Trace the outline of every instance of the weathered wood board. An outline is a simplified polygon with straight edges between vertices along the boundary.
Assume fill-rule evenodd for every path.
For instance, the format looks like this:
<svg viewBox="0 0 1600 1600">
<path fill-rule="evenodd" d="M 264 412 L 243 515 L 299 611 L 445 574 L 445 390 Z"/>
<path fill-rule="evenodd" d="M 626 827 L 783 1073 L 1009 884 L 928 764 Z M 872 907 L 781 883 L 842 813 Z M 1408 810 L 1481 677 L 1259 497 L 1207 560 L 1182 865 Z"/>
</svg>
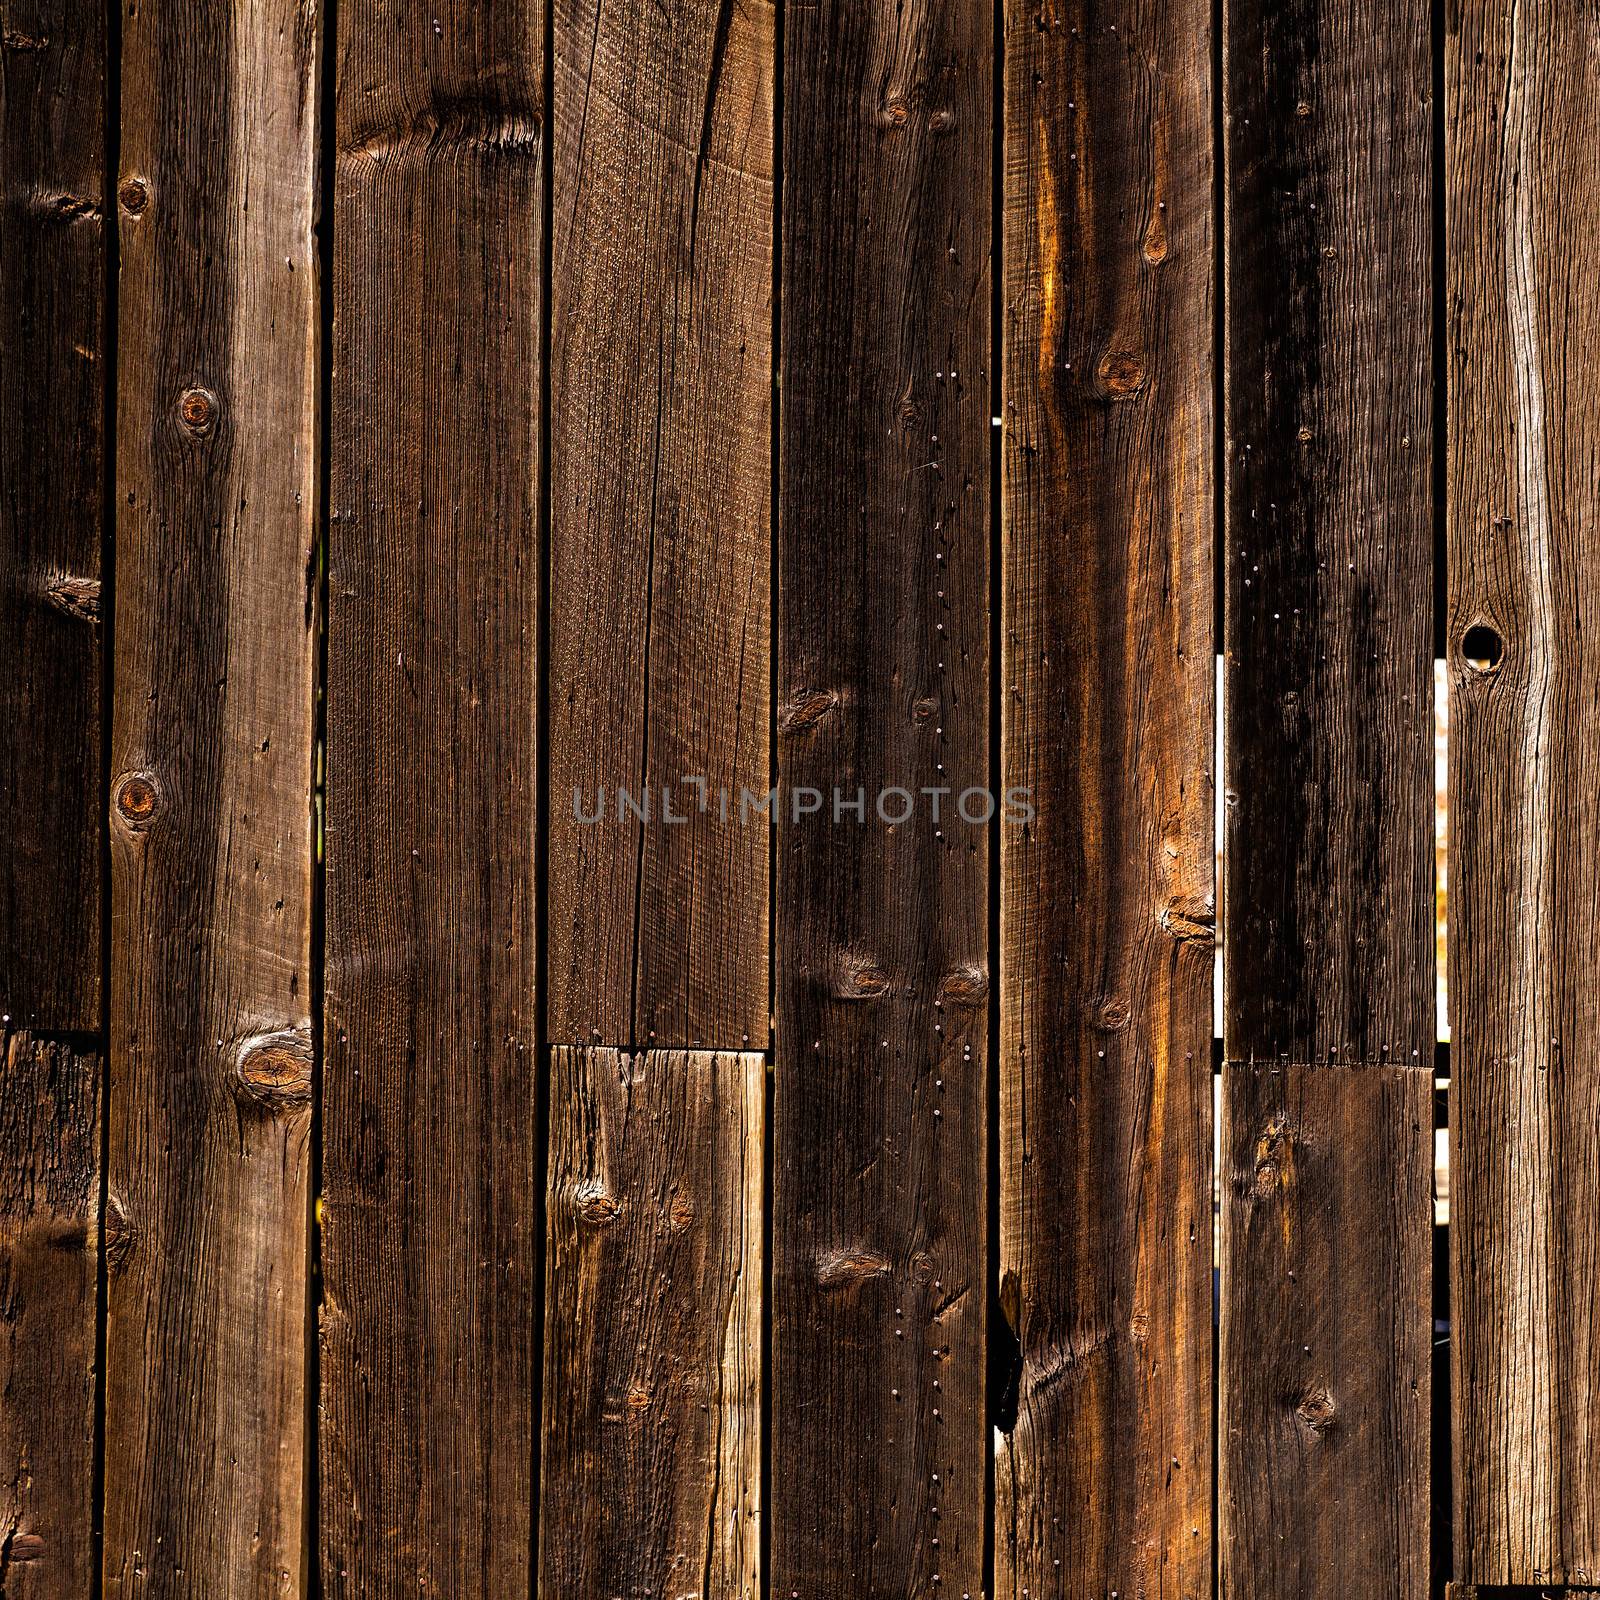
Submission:
<svg viewBox="0 0 1600 1600">
<path fill-rule="evenodd" d="M 9 1030 L 0 1036 L 0 1152 L 0 1454 L 0 1591 L 19 1600 L 43 1600 L 91 1594 L 94 1570 L 96 1301 L 101 1187 L 101 1056 L 96 1048 Z"/>
<path fill-rule="evenodd" d="M 1598 234 L 1600 82 L 1592 19 L 1571 10 L 1471 1 L 1448 10 L 1446 236 L 1450 441 L 1448 454 L 1451 888 L 1451 1228 L 1456 1577 L 1479 1584 L 1600 1584 L 1600 1336 L 1593 1313 L 1600 1262 L 1600 1030 L 1594 956 L 1596 883 L 1600 881 L 1600 665 L 1587 641 L 1600 600 L 1600 482 L 1592 375 L 1600 356 L 1600 297 L 1576 265 Z"/>
<path fill-rule="evenodd" d="M 776 927 L 772 1385 L 771 1590 L 880 1595 L 979 1593 L 985 1544 L 989 830 L 956 814 L 961 794 L 990 786 L 990 291 L 994 10 L 971 0 L 920 0 L 897 11 L 854 0 L 829 0 L 784 14 L 781 377 L 778 573 Z"/>
<path fill-rule="evenodd" d="M 1209 5 L 1135 5 L 1109 27 L 1094 6 L 1006 7 L 1004 177 L 1003 636 L 999 702 L 1004 783 L 1029 790 L 1034 820 L 1001 828 L 1000 1302 L 1021 1343 L 1015 1424 L 996 1440 L 996 1594 L 1055 1595 L 1063 1581 L 1095 1593 L 1209 1595 L 1212 1558 L 1212 983 L 1214 915 L 1213 794 L 1213 171 Z"/>
<path fill-rule="evenodd" d="M 762 1055 L 556 1049 L 552 1061 L 539 1593 L 548 1600 L 577 1595 L 691 1594 L 751 1600 L 760 1596 L 762 1313 L 765 1061 Z"/>
<path fill-rule="evenodd" d="M 426 1593 L 489 1600 L 528 1592 L 531 1574 L 537 1323 L 535 734 L 537 649 L 544 16 L 538 0 L 445 12 L 408 1 L 354 0 L 339 6 L 332 227 L 333 301 L 327 696 L 327 951 L 323 1089 L 320 1524 L 322 1578 L 329 1596 Z"/>
<path fill-rule="evenodd" d="M 549 1033 L 554 1040 L 581 1044 L 765 1048 L 769 1013 L 769 840 L 764 813 L 741 822 L 741 793 L 764 796 L 770 785 L 770 616 L 775 14 L 772 0 L 701 0 L 683 7 L 562 0 L 555 7 L 551 428 Z"/>
<path fill-rule="evenodd" d="M 1429 1247 L 1432 1117 L 1411 1114 L 1431 1090 L 1434 1025 L 1432 829 L 1433 447 L 1432 56 L 1429 8 L 1412 0 L 1397 9 L 1339 0 L 1231 1 L 1225 9 L 1226 711 L 1225 1054 L 1230 1065 L 1221 1148 L 1236 1167 L 1267 1129 L 1261 1069 L 1289 1073 L 1287 1123 L 1326 1163 L 1280 1245 L 1240 1175 L 1224 1184 L 1219 1415 L 1219 1567 L 1223 1595 L 1319 1600 L 1359 1588 L 1418 1600 L 1428 1591 Z M 1365 1274 L 1323 1272 L 1348 1226 L 1359 1231 Z M 1360 1372 L 1388 1373 L 1402 1388 L 1372 1388 Z M 1308 1286 L 1304 1303 L 1285 1283 L 1289 1270 Z M 1390 1084 L 1394 1072 L 1416 1074 L 1417 1086 Z"/>
<path fill-rule="evenodd" d="M 255 0 L 228 9 L 194 3 L 129 9 L 121 26 L 115 620 L 111 787 L 110 1091 L 105 1246 L 109 1276 L 105 1416 L 104 1592 L 109 1597 L 304 1593 L 307 1318 L 312 1053 L 312 800 L 316 615 L 318 315 L 315 241 L 317 28 L 299 5 Z"/>
</svg>

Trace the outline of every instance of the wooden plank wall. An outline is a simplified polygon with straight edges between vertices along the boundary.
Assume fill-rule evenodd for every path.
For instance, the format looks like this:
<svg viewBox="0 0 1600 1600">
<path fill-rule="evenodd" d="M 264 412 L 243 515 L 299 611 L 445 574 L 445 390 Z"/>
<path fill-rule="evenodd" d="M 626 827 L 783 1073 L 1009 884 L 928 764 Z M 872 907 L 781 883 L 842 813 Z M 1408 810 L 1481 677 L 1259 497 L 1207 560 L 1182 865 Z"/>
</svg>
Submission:
<svg viewBox="0 0 1600 1600">
<path fill-rule="evenodd" d="M 1426 5 L 1232 0 L 1226 11 L 1225 138 L 1227 416 L 1225 522 L 1226 859 L 1218 1534 L 1220 1593 L 1227 1597 L 1393 1595 L 1405 1600 L 1428 1593 L 1434 995 L 1432 833 L 1432 134 L 1430 18 Z"/>
<path fill-rule="evenodd" d="M 1492 1595 L 1600 1583 L 1594 1012 L 1591 922 L 1600 822 L 1587 609 L 1600 578 L 1588 388 L 1600 351 L 1590 272 L 1600 147 L 1592 29 L 1573 9 L 1491 0 L 1134 0 L 1117 8 L 946 0 L 460 6 L 13 0 L 0 45 L 0 798 L 0 1596 L 886 1597 Z M 1433 1392 L 1433 658 L 1439 582 L 1451 689 L 1450 1395 Z M 1429 1510 L 1449 1407 L 1453 1527 Z M 1215 1080 L 1211 999 L 1218 936 L 1226 970 Z"/>
<path fill-rule="evenodd" d="M 1449 389 L 1449 648 L 1451 696 L 1452 1259 L 1456 1576 L 1476 1584 L 1600 1584 L 1600 1422 L 1594 1411 L 1600 1356 L 1593 1306 L 1600 1199 L 1595 1180 L 1600 1089 L 1592 932 L 1600 843 L 1600 738 L 1593 715 L 1600 665 L 1586 638 L 1600 591 L 1594 408 L 1585 397 L 1600 347 L 1600 316 L 1592 282 L 1572 271 L 1571 254 L 1600 232 L 1596 199 L 1599 72 L 1590 22 L 1567 10 L 1473 1 L 1452 8 L 1447 47 L 1447 234 Z"/>
<path fill-rule="evenodd" d="M 1092 1593 L 1207 1595 L 1212 1566 L 1212 980 L 1214 931 L 1212 338 L 1213 245 L 1210 5 L 1129 7 L 1111 29 L 1092 6 L 1007 6 L 1005 48 L 1002 760 L 1005 784 L 1029 790 L 1034 820 L 1001 829 L 1000 1302 L 1021 1343 L 1015 1425 L 996 1449 L 995 1593 L 1009 1599 L 1058 1593 L 1063 1579 Z"/>
</svg>

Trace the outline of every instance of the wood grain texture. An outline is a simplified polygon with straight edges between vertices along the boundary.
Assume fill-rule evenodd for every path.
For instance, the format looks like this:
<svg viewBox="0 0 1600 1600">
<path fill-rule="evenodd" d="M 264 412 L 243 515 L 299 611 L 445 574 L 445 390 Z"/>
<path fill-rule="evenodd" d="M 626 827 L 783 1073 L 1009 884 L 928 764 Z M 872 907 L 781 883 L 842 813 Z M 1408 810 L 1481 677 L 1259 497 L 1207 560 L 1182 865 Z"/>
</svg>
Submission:
<svg viewBox="0 0 1600 1600">
<path fill-rule="evenodd" d="M 1006 8 L 1003 757 L 1004 784 L 1028 789 L 1037 816 L 1024 826 L 1002 825 L 1000 1295 L 1022 1347 L 1015 1427 L 996 1443 L 996 1593 L 1007 1598 L 1073 1591 L 1207 1598 L 1211 1592 L 1213 759 L 1212 216 L 1209 7 L 1185 2 L 1120 10 L 1112 28 L 1093 5 Z"/>
<path fill-rule="evenodd" d="M 1430 15 L 1422 0 L 1379 6 L 1368 0 L 1229 0 L 1226 23 L 1227 525 L 1226 695 L 1229 748 L 1226 867 L 1227 1046 L 1229 1059 L 1428 1061 L 1433 1045 L 1432 880 L 1431 110 Z"/>
<path fill-rule="evenodd" d="M 768 831 L 764 816 L 740 825 L 740 789 L 762 797 L 769 787 L 769 684 L 774 6 L 771 0 L 699 0 L 669 9 L 640 0 L 560 0 L 555 9 L 552 342 L 549 1026 L 552 1038 L 578 1043 L 764 1048 L 768 1033 Z M 623 789 L 649 821 L 622 805 Z"/>
<path fill-rule="evenodd" d="M 988 829 L 956 814 L 961 792 L 989 785 L 989 345 L 994 13 L 971 0 L 918 0 L 896 11 L 851 0 L 829 0 L 785 14 L 778 712 L 779 750 L 774 1221 L 772 1592 L 887 1597 L 981 1592 L 984 1536 Z M 864 814 L 833 810 L 834 791 Z"/>
<path fill-rule="evenodd" d="M 293 1596 L 304 1587 L 303 1508 L 310 1093 L 311 801 L 316 620 L 309 582 L 316 537 L 315 15 L 286 0 L 253 0 L 229 9 L 197 4 L 128 8 L 122 29 L 115 703 L 112 734 L 112 916 L 105 1549 L 106 1596 Z"/>
<path fill-rule="evenodd" d="M 543 20 L 537 0 L 445 11 L 404 0 L 353 0 L 339 8 L 334 239 L 327 797 L 327 980 L 325 1020 L 321 1478 L 322 1579 L 329 1596 L 435 1594 L 463 1599 L 524 1594 L 529 1586 L 536 1286 L 535 876 L 534 871 Z"/>
<path fill-rule="evenodd" d="M 1600 882 L 1600 656 L 1590 638 L 1600 601 L 1600 430 L 1590 392 L 1600 349 L 1600 296 L 1577 262 L 1600 233 L 1600 105 L 1593 19 L 1567 9 L 1469 1 L 1449 7 L 1447 237 L 1450 448 L 1448 461 L 1451 742 L 1450 794 L 1451 1202 L 1456 1577 L 1480 1584 L 1600 1584 L 1600 1346 L 1593 1310 L 1600 1272 L 1600 1010 L 1594 979 L 1595 886 Z M 1486 627 L 1501 641 L 1498 666 L 1468 634 Z"/>
<path fill-rule="evenodd" d="M 96 1321 L 101 1156 L 99 1051 L 82 1045 L 8 1030 L 0 1038 L 0 1152 L 0 1463 L 0 1592 L 14 1600 L 66 1600 L 91 1594 L 95 1562 L 93 1545 Z"/>
<path fill-rule="evenodd" d="M 1230 1 L 1225 11 L 1227 393 L 1225 1047 L 1234 1068 L 1224 1108 L 1223 1150 L 1237 1169 L 1280 1112 L 1308 1144 L 1296 1161 L 1313 1186 L 1299 1199 L 1258 1200 L 1237 1171 L 1223 1190 L 1219 1525 L 1220 1591 L 1229 1597 L 1423 1596 L 1428 1588 L 1429 1188 L 1432 1118 L 1410 1110 L 1430 1089 L 1434 1027 L 1432 824 L 1431 50 L 1429 9 L 1418 0 L 1383 8 L 1357 0 Z M 1280 1086 L 1248 1076 L 1250 1062 L 1306 1064 Z M 1417 1084 L 1390 1083 L 1383 1066 L 1415 1074 Z M 1352 1229 L 1364 1268 L 1345 1258 Z M 1267 1219 L 1288 1218 L 1281 1245 Z"/>
<path fill-rule="evenodd" d="M 102 770 L 100 589 L 104 488 L 106 167 L 104 6 L 84 0 L 12 0 L 4 7 L 0 62 L 0 466 L 0 633 L 8 664 L 0 678 L 0 806 L 6 818 L 6 849 L 0 853 L 0 1011 L 17 1027 L 99 1033 L 101 1029 Z"/>
<path fill-rule="evenodd" d="M 761 1055 L 556 1049 L 552 1061 L 543 1448 L 539 1593 L 548 1600 L 626 1594 L 753 1600 L 760 1594 L 761 1356 L 765 1061 Z"/>
<path fill-rule="evenodd" d="M 1220 1593 L 1227 1600 L 1255 1597 L 1425 1597 L 1429 1592 L 1429 1446 L 1432 1261 L 1432 1075 L 1406 1067 L 1230 1064 L 1224 1069 L 1223 1219 L 1219 1443 Z"/>
</svg>

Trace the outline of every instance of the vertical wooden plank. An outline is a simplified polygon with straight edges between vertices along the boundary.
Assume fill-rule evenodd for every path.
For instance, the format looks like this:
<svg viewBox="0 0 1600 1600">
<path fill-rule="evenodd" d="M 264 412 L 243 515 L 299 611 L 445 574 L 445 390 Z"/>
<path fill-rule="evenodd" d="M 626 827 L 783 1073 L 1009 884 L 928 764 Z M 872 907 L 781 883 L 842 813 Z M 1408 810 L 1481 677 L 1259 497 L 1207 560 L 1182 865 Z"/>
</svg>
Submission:
<svg viewBox="0 0 1600 1600">
<path fill-rule="evenodd" d="M 582 1595 L 698 1595 L 719 1600 L 755 1600 L 760 1593 L 761 1333 L 765 1063 L 761 1055 L 556 1049 L 552 1064 L 544 1405 L 539 1594 L 550 1600 Z"/>
<path fill-rule="evenodd" d="M 91 1593 L 98 1219 L 100 1200 L 100 1054 L 79 1044 L 8 1031 L 3 1036 L 4 1080 L 0 1087 L 0 1345 L 0 1590 L 15 1600 L 66 1600 Z"/>
<path fill-rule="evenodd" d="M 701 0 L 669 10 L 643 1 L 562 0 L 555 9 L 552 338 L 549 1026 L 552 1037 L 578 1043 L 764 1047 L 768 1036 L 768 827 L 764 813 L 740 825 L 740 789 L 762 796 L 769 787 L 769 678 L 774 7 L 771 0 Z M 648 817 L 625 808 L 619 789 Z"/>
<path fill-rule="evenodd" d="M 105 280 L 104 8 L 91 0 L 22 0 L 6 7 L 0 55 L 0 345 L 0 636 L 6 643 L 8 668 L 0 677 L 0 793 L 8 844 L 0 856 L 0 1009 L 16 1028 L 100 1032 L 102 888 L 100 570 L 104 488 Z"/>
<path fill-rule="evenodd" d="M 538 0 L 444 10 L 404 0 L 353 0 L 339 9 L 334 245 L 327 794 L 327 978 L 325 1023 L 321 1486 L 322 1577 L 329 1596 L 399 1592 L 494 1598 L 525 1593 L 529 1583 L 535 1291 L 534 851 L 543 26 Z"/>
<path fill-rule="evenodd" d="M 283 0 L 128 7 L 123 20 L 117 491 L 116 676 L 112 738 L 111 1120 L 106 1228 L 110 1270 L 106 1420 L 105 1591 L 108 1596 L 297 1594 L 303 1589 L 303 1506 L 310 1091 L 311 780 L 313 747 L 316 348 L 315 184 L 317 17 Z"/>
<path fill-rule="evenodd" d="M 989 788 L 989 350 L 994 16 L 975 0 L 919 0 L 898 9 L 845 0 L 788 10 L 784 43 L 778 721 L 779 742 L 774 1229 L 772 1588 L 777 1595 L 980 1593 L 984 1536 L 984 1379 L 989 828 L 957 814 L 963 792 Z"/>
<path fill-rule="evenodd" d="M 1593 714 L 1600 673 L 1589 624 L 1600 602 L 1600 482 L 1594 455 L 1600 437 L 1589 392 L 1600 351 L 1600 296 L 1577 264 L 1600 234 L 1599 72 L 1592 17 L 1564 8 L 1468 0 L 1449 9 L 1447 235 L 1450 445 L 1448 464 L 1451 745 L 1450 777 L 1451 1215 L 1456 1578 L 1475 1584 L 1600 1584 L 1600 1337 L 1592 1315 L 1600 1266 L 1600 1081 L 1593 949 L 1600 864 L 1600 729 Z"/>
<path fill-rule="evenodd" d="M 1227 600 L 1226 1058 L 1223 1147 L 1234 1169 L 1224 1190 L 1219 1487 L 1221 1592 L 1228 1596 L 1424 1595 L 1428 1583 L 1429 1263 L 1431 1116 L 1412 1114 L 1422 1088 L 1395 1088 L 1395 1070 L 1431 1083 L 1433 1050 L 1431 321 L 1431 61 L 1429 8 L 1419 0 L 1379 7 L 1362 0 L 1231 0 L 1226 10 Z M 1268 1199 L 1254 1190 L 1248 1153 L 1286 1140 L 1306 1187 Z M 1275 1062 L 1289 1075 L 1269 1092 L 1256 1073 Z M 1363 1267 L 1338 1266 L 1359 1237 Z"/>
<path fill-rule="evenodd" d="M 1003 781 L 1029 790 L 1035 818 L 1001 830 L 1001 1303 L 1015 1324 L 1022 1360 L 1014 1428 L 997 1445 L 996 1593 L 1054 1595 L 1064 1581 L 1087 1593 L 1208 1595 L 1211 1589 L 1213 760 L 1212 183 L 1209 3 L 1123 7 L 1112 27 L 1092 5 L 1006 7 Z"/>
<path fill-rule="evenodd" d="M 0 634 L 7 666 L 0 676 L 0 809 L 7 839 L 0 857 L 0 1417 L 0 1591 L 29 1600 L 89 1594 L 93 1564 L 94 1393 L 102 1010 L 102 767 L 100 587 L 104 489 L 106 157 L 104 8 L 93 0 L 20 0 L 6 7 L 0 53 Z"/>
<path fill-rule="evenodd" d="M 1403 1066 L 1359 1069 L 1284 1063 L 1228 1066 L 1224 1081 L 1223 1334 L 1224 1362 L 1224 1592 L 1231 1596 L 1426 1596 L 1429 1592 L 1429 1416 L 1432 1250 L 1431 1075 Z M 1359 1317 L 1360 1341 L 1345 1332 L 1352 1315 Z"/>
</svg>

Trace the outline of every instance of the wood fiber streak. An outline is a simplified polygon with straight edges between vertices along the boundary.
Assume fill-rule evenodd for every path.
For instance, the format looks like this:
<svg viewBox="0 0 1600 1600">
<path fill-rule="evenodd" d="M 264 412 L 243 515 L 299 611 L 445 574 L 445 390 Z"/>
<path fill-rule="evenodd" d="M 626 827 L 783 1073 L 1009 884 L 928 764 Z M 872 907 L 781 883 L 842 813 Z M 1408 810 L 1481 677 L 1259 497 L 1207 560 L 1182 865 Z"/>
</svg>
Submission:
<svg viewBox="0 0 1600 1600">
<path fill-rule="evenodd" d="M 303 1510 L 310 1093 L 311 801 L 316 620 L 310 577 L 315 555 L 317 328 L 315 248 L 317 17 L 290 0 L 248 0 L 238 5 L 128 6 L 122 28 L 115 699 L 112 734 L 112 955 L 104 1582 L 107 1597 L 299 1595 L 304 1587 Z"/>
<path fill-rule="evenodd" d="M 1219 1465 L 1222 1600 L 1250 1597 L 1421 1597 L 1429 1594 L 1429 1446 L 1432 1260 L 1432 1081 L 1430 1072 L 1387 1066 L 1230 1065 L 1224 1071 L 1223 1216 Z"/>
<path fill-rule="evenodd" d="M 782 800 L 778 825 L 771 1587 L 775 1595 L 888 1597 L 979 1594 L 984 1543 L 988 830 L 956 815 L 957 796 L 989 785 L 989 346 L 994 14 L 976 0 L 917 0 L 896 10 L 855 0 L 826 0 L 785 14 L 778 714 Z M 881 821 L 875 802 L 890 787 L 909 791 L 916 811 L 896 826 Z M 866 812 L 832 811 L 835 789 Z M 885 814 L 901 817 L 906 801 L 889 794 Z"/>
<path fill-rule="evenodd" d="M 1479 1584 L 1600 1584 L 1600 1134 L 1600 1001 L 1593 958 L 1600 869 L 1600 651 L 1591 640 L 1600 607 L 1600 444 L 1592 380 L 1600 355 L 1600 294 L 1582 262 L 1600 236 L 1600 72 L 1592 17 L 1570 8 L 1464 1 L 1448 8 L 1447 322 L 1451 440 L 1448 465 L 1451 737 L 1450 803 L 1451 1203 L 1456 1577 Z M 1493 629 L 1504 652 L 1492 669 L 1476 643 L 1465 648 L 1472 627 Z"/>
<path fill-rule="evenodd" d="M 702 0 L 669 9 L 641 0 L 559 0 L 555 10 L 552 349 L 549 1025 L 552 1037 L 574 1043 L 764 1048 L 768 1038 L 768 831 L 764 816 L 739 824 L 740 789 L 761 798 L 769 787 L 769 681 L 774 7 L 771 0 Z M 619 788 L 649 814 L 647 823 L 621 805 Z"/>
<path fill-rule="evenodd" d="M 0 813 L 5 817 L 6 849 L 0 853 L 0 1010 L 18 1027 L 99 1033 L 101 1017 L 101 657 L 100 604 L 105 384 L 105 8 L 92 0 L 12 0 L 4 7 L 0 59 L 0 517 L 0 632 L 8 663 L 0 678 Z"/>
<path fill-rule="evenodd" d="M 1368 1061 L 1429 1059 L 1434 1038 L 1432 853 L 1431 20 L 1424 0 L 1229 0 L 1227 11 L 1227 730 L 1226 962 L 1228 1058 Z"/>
<path fill-rule="evenodd" d="M 1070 1592 L 1210 1598 L 1212 1543 L 1211 1059 L 1213 938 L 1212 219 L 1209 5 L 1120 7 L 1010 5 L 1006 32 L 1003 782 L 1028 789 L 1037 815 L 1025 826 L 1002 825 L 1001 1304 L 1015 1323 L 1022 1359 L 1014 1429 L 997 1443 L 996 1593 L 1008 1599 Z"/>
<path fill-rule="evenodd" d="M 558 1049 L 553 1051 L 539 1593 L 547 1600 L 581 1596 L 653 1595 L 704 1600 L 755 1600 L 759 1593 L 764 1056 Z"/>
<path fill-rule="evenodd" d="M 407 0 L 349 0 L 338 8 L 328 674 L 327 951 L 320 1450 L 322 1579 L 329 1596 L 513 1597 L 529 1588 L 536 1331 L 535 774 L 543 22 L 537 0 L 443 10 Z"/>
<path fill-rule="evenodd" d="M 12 1600 L 80 1600 L 91 1593 L 94 1566 L 93 1517 L 96 1311 L 100 1169 L 100 1055 L 92 1048 L 8 1030 L 0 1039 L 4 1078 L 0 1086 L 0 1345 L 0 1593 Z"/>
</svg>

